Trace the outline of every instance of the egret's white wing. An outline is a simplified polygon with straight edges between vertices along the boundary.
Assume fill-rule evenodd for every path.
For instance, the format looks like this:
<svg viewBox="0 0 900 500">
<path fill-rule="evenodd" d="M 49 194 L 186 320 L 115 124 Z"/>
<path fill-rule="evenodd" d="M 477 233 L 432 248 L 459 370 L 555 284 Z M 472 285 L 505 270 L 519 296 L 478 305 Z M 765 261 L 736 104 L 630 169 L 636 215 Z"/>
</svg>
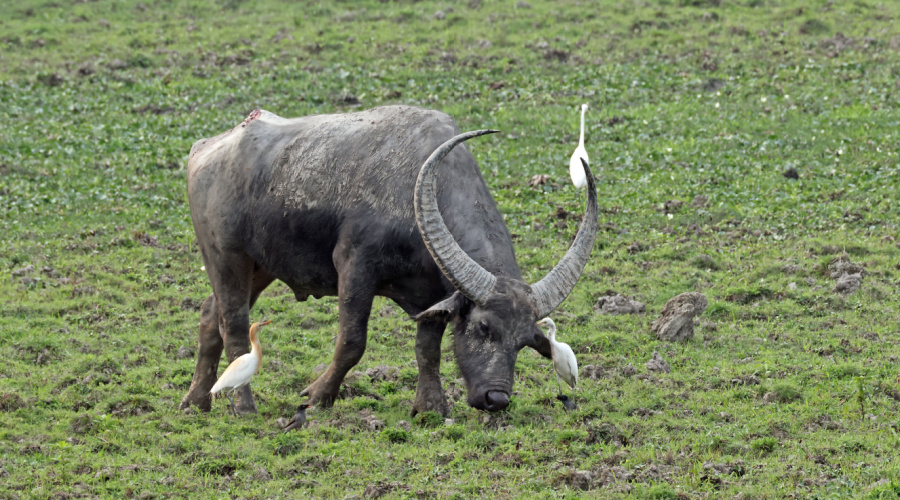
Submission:
<svg viewBox="0 0 900 500">
<path fill-rule="evenodd" d="M 581 157 L 589 164 L 588 154 L 583 146 L 578 146 L 571 156 L 569 169 L 572 181 L 576 188 L 584 188 L 587 184 L 587 180 L 585 174 L 584 168 L 581 162 Z"/>
<path fill-rule="evenodd" d="M 258 366 L 258 359 L 256 355 L 252 353 L 246 353 L 233 361 L 226 369 L 219 378 L 209 393 L 214 394 L 224 389 L 232 389 L 244 386 L 249 383 Z"/>
<path fill-rule="evenodd" d="M 576 386 L 578 374 L 577 361 L 573 351 L 570 346 L 559 341 L 556 346 L 558 355 L 556 361 L 558 371 L 569 386 L 573 388 Z"/>
</svg>

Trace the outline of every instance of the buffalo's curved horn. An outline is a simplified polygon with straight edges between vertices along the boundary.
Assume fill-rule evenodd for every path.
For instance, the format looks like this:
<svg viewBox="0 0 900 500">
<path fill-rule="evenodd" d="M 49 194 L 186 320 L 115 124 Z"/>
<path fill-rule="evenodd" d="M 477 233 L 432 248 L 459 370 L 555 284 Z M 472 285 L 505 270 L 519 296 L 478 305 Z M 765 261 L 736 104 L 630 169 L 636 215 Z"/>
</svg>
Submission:
<svg viewBox="0 0 900 500">
<path fill-rule="evenodd" d="M 463 251 L 447 228 L 439 211 L 435 186 L 437 166 L 454 147 L 465 140 L 482 135 L 499 132 L 498 130 L 479 130 L 458 135 L 447 141 L 434 151 L 420 169 L 415 188 L 414 201 L 416 222 L 425 244 L 429 252 L 442 272 L 461 293 L 477 304 L 484 305 L 491 293 L 497 280 L 495 276 L 476 262 Z"/>
<path fill-rule="evenodd" d="M 582 162 L 588 183 L 587 188 L 588 196 L 585 215 L 575 239 L 568 251 L 559 263 L 542 279 L 532 286 L 536 307 L 536 317 L 541 318 L 547 316 L 561 304 L 575 286 L 589 258 L 598 228 L 599 210 L 594 178 L 587 162 L 582 158 Z"/>
</svg>

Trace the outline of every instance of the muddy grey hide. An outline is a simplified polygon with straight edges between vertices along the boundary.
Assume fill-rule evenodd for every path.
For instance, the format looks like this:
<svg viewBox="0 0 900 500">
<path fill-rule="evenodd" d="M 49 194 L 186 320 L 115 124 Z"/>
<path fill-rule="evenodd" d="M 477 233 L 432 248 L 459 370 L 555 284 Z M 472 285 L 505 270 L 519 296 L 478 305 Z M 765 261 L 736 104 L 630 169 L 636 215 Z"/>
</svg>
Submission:
<svg viewBox="0 0 900 500">
<path fill-rule="evenodd" d="M 355 113 L 286 119 L 257 109 L 236 128 L 193 144 L 188 162 L 188 187 L 191 216 L 213 293 L 202 302 L 198 354 L 193 381 L 180 406 L 210 410 L 210 397 L 223 347 L 229 361 L 249 351 L 249 312 L 261 292 L 276 278 L 288 285 L 299 300 L 330 295 L 339 297 L 339 327 L 333 359 L 326 371 L 300 393 L 311 404 L 329 406 L 337 397 L 343 377 L 364 355 L 371 306 L 376 295 L 390 298 L 417 321 L 415 352 L 419 372 L 412 412 L 435 411 L 448 416 L 449 409 L 439 375 L 440 343 L 447 323 L 452 325 L 455 358 L 466 386 L 468 405 L 491 412 L 508 406 L 518 351 L 527 345 L 549 358 L 549 343 L 534 323 L 554 310 L 573 289 L 589 257 L 597 229 L 598 210 L 594 181 L 588 166 L 584 165 L 589 182 L 586 215 L 573 244 L 553 270 L 533 286 L 523 281 L 509 233 L 472 155 L 461 142 L 493 131 L 478 131 L 460 135 L 455 122 L 444 113 L 405 106 L 388 106 Z M 238 392 L 237 409 L 241 412 L 257 411 L 249 385 Z"/>
</svg>

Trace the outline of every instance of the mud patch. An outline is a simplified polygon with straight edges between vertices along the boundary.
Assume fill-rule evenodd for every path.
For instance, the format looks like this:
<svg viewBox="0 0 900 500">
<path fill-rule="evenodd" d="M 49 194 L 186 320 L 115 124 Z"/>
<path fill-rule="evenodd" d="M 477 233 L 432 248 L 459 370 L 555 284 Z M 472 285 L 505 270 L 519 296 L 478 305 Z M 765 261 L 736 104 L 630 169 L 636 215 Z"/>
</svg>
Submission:
<svg viewBox="0 0 900 500">
<path fill-rule="evenodd" d="M 857 291 L 860 287 L 866 273 L 863 267 L 850 261 L 849 257 L 846 253 L 842 253 L 839 257 L 831 260 L 828 266 L 831 278 L 836 279 L 836 283 L 833 292 L 848 295 Z"/>
<path fill-rule="evenodd" d="M 652 323 L 651 330 L 660 340 L 675 341 L 688 340 L 694 337 L 693 318 L 705 311 L 708 303 L 706 298 L 703 294 L 696 292 L 688 292 L 679 295 L 668 301 L 664 307 L 660 317 Z"/>
<path fill-rule="evenodd" d="M 645 313 L 646 309 L 645 305 L 640 302 L 618 294 L 614 292 L 607 292 L 607 295 L 602 296 L 598 299 L 593 308 L 595 312 L 602 314 L 613 315 Z"/>
<path fill-rule="evenodd" d="M 379 481 L 379 482 L 367 485 L 362 494 L 362 498 L 371 499 L 379 498 L 397 490 L 402 490 L 404 491 L 409 490 L 408 486 L 402 483 L 394 481 L 395 482 L 383 482 Z"/>
<path fill-rule="evenodd" d="M 581 375 L 582 379 L 586 379 L 597 380 L 606 376 L 606 372 L 602 366 L 598 365 L 586 365 L 581 368 Z"/>
<path fill-rule="evenodd" d="M 619 447 L 623 446 L 627 443 L 627 439 L 623 436 L 619 430 L 614 424 L 607 422 L 603 422 L 596 426 L 588 429 L 588 436 L 585 442 L 587 445 L 599 443 L 606 444 L 612 444 Z"/>
<path fill-rule="evenodd" d="M 394 366 L 380 365 L 374 368 L 367 369 L 365 373 L 372 381 L 396 381 L 399 375 L 399 368 Z"/>
<path fill-rule="evenodd" d="M 10 392 L 2 392 L 0 395 L 0 411 L 9 412 L 25 407 L 25 402 L 18 394 Z"/>
<path fill-rule="evenodd" d="M 662 358 L 658 351 L 654 351 L 650 360 L 646 363 L 646 367 L 648 371 L 652 372 L 665 373 L 670 373 L 671 371 L 670 365 Z"/>
<path fill-rule="evenodd" d="M 141 231 L 135 231 L 132 235 L 134 240 L 141 245 L 153 248 L 161 248 L 161 246 L 156 238 L 148 234 Z"/>
<path fill-rule="evenodd" d="M 202 305 L 202 300 L 194 299 L 187 297 L 182 300 L 180 304 L 180 308 L 185 311 L 195 311 L 195 312 L 200 310 Z"/>
</svg>

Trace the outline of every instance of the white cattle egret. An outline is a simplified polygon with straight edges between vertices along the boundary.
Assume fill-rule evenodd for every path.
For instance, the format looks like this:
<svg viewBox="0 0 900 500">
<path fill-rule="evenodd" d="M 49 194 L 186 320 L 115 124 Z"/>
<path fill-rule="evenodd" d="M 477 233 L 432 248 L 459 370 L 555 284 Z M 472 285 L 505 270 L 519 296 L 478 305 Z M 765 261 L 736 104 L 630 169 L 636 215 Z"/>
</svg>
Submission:
<svg viewBox="0 0 900 500">
<path fill-rule="evenodd" d="M 589 164 L 588 156 L 584 144 L 585 127 L 584 122 L 585 113 L 588 107 L 587 103 L 581 105 L 581 120 L 579 144 L 573 153 L 570 159 L 570 174 L 572 181 L 576 188 L 580 189 L 587 186 L 587 181 L 584 168 L 581 162 L 582 157 L 587 164 Z"/>
<path fill-rule="evenodd" d="M 262 355 L 261 348 L 258 338 L 258 334 L 261 327 L 270 323 L 270 321 L 264 321 L 253 324 L 250 328 L 251 351 L 235 359 L 224 371 L 210 391 L 213 396 L 220 391 L 224 391 L 231 404 L 232 413 L 236 415 L 233 398 L 235 391 L 249 384 L 254 374 L 258 372 L 261 364 Z"/>
<path fill-rule="evenodd" d="M 284 432 L 304 427 L 306 423 L 306 410 L 312 407 L 308 404 L 304 403 L 297 407 L 297 412 L 284 428 Z"/>
<path fill-rule="evenodd" d="M 556 341 L 555 337 L 557 329 L 555 324 L 551 318 L 548 317 L 541 320 L 537 323 L 539 326 L 544 325 L 548 326 L 547 336 L 551 345 L 551 352 L 560 393 L 562 395 L 561 380 L 565 381 L 573 390 L 573 399 L 578 375 L 577 360 L 570 346 L 565 343 Z"/>
</svg>

